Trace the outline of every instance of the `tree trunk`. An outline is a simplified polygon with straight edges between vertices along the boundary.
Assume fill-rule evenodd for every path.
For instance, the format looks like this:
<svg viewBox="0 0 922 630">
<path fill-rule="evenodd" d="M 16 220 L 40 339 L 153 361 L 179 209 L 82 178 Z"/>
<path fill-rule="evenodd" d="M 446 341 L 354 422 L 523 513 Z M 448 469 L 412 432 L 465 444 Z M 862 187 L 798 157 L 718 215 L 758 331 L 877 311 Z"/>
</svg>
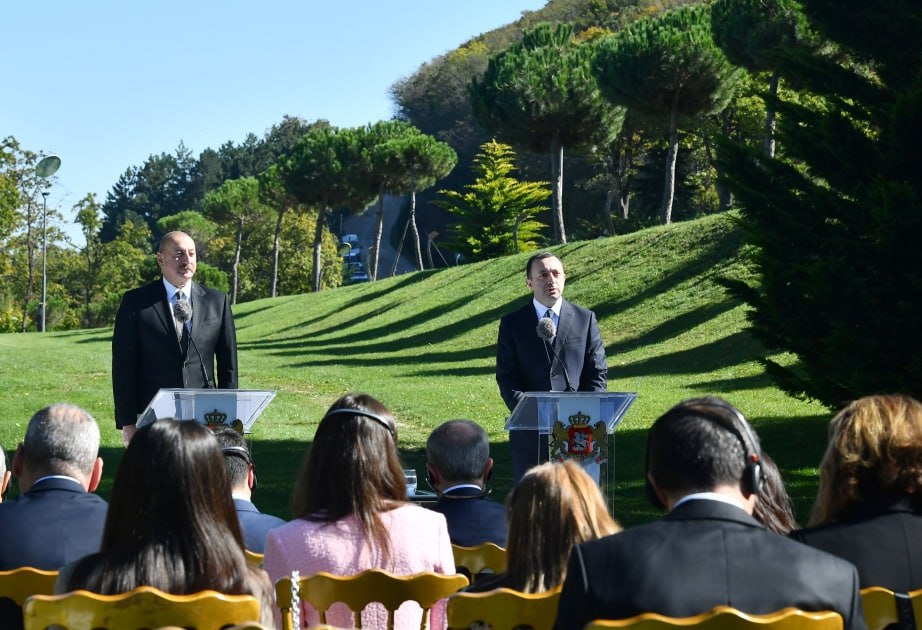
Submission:
<svg viewBox="0 0 922 630">
<path fill-rule="evenodd" d="M 408 217 L 399 243 L 395 255 L 391 273 L 391 277 L 395 277 L 397 273 L 398 263 L 406 237 L 412 218 Z"/>
<path fill-rule="evenodd" d="M 560 244 L 567 244 L 566 234 L 564 225 L 562 203 L 563 188 L 562 184 L 563 178 L 563 158 L 564 152 L 563 145 L 556 139 L 552 141 L 550 154 L 552 174 L 552 212 L 554 216 L 555 232 L 555 237 Z"/>
<path fill-rule="evenodd" d="M 235 247 L 234 260 L 232 266 L 232 284 L 231 305 L 237 304 L 238 289 L 239 267 L 242 245 L 242 241 L 244 222 L 242 218 L 238 220 L 238 224 Z"/>
<path fill-rule="evenodd" d="M 320 206 L 318 210 L 318 215 L 316 221 L 313 248 L 313 260 L 312 279 L 313 291 L 318 293 L 321 289 L 321 261 L 322 245 L 323 229 L 327 212 L 326 206 Z"/>
<path fill-rule="evenodd" d="M 414 246 L 414 251 L 416 259 L 417 268 L 423 271 L 423 262 L 421 250 L 421 242 L 418 228 L 416 220 L 416 200 L 415 191 L 411 191 L 410 196 L 410 220 L 409 224 L 413 238 Z"/>
<path fill-rule="evenodd" d="M 371 268 L 369 272 L 370 280 L 374 282 L 377 278 L 378 265 L 380 258 L 380 249 L 383 233 L 384 211 L 384 189 L 379 192 L 376 215 L 377 221 L 374 244 L 373 243 L 374 250 L 371 256 Z"/>
<path fill-rule="evenodd" d="M 774 71 L 771 76 L 770 80 L 769 91 L 770 98 L 766 101 L 766 118 L 764 128 L 763 149 L 765 154 L 770 158 L 774 158 L 775 152 L 775 141 L 776 113 L 772 99 L 777 95 L 779 80 L 779 75 L 778 71 Z"/>
<path fill-rule="evenodd" d="M 626 221 L 629 217 L 630 193 L 626 192 L 619 195 L 619 204 L 622 218 Z"/>
<path fill-rule="evenodd" d="M 283 221 L 283 216 L 286 209 L 284 201 L 280 206 L 275 228 L 273 246 L 273 259 L 271 273 L 270 297 L 277 297 L 279 256 L 280 244 L 280 237 Z"/>
<path fill-rule="evenodd" d="M 615 192 L 613 188 L 609 188 L 606 194 L 603 213 L 608 229 L 609 236 L 613 236 L 615 233 L 614 223 L 612 217 L 611 211 L 614 195 L 615 197 Z"/>
<path fill-rule="evenodd" d="M 731 193 L 719 177 L 715 182 L 715 187 L 718 198 L 718 212 L 723 212 L 729 208 L 731 199 Z M 701 137 L 708 163 L 713 165 L 715 161 L 714 149 L 709 134 L 703 133 Z"/>
<path fill-rule="evenodd" d="M 670 116 L 669 141 L 669 147 L 667 153 L 663 199 L 661 211 L 661 215 L 662 223 L 667 225 L 671 223 L 671 218 L 674 194 L 675 178 L 675 170 L 678 148 L 678 104 L 681 90 L 677 89 L 674 96 Z"/>
</svg>

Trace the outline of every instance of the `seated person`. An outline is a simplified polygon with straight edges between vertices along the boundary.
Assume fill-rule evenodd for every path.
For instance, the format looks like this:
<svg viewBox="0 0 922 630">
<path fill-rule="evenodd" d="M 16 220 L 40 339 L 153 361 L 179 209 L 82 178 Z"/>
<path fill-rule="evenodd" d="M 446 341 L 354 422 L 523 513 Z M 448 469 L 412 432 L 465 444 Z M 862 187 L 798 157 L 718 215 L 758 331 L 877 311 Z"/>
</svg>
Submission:
<svg viewBox="0 0 922 630">
<path fill-rule="evenodd" d="M 843 558 L 857 566 L 861 587 L 880 586 L 903 593 L 922 588 L 922 403 L 906 395 L 878 395 L 861 398 L 850 403 L 833 418 L 829 426 L 829 442 L 820 467 L 819 492 L 810 517 L 810 527 L 793 533 L 795 539 Z"/>
<path fill-rule="evenodd" d="M 257 481 L 256 470 L 244 436 L 231 427 L 224 426 L 213 429 L 221 449 L 234 503 L 247 549 L 256 553 L 264 553 L 266 533 L 270 530 L 287 522 L 273 515 L 261 513 L 251 501 L 252 493 Z"/>
<path fill-rule="evenodd" d="M 260 601 L 260 623 L 273 624 L 274 590 L 265 572 L 247 562 L 238 521 L 217 440 L 207 428 L 195 422 L 163 419 L 137 429 L 124 454 L 115 478 L 100 551 L 63 568 L 56 586 L 58 592 L 83 589 L 102 594 L 119 594 L 146 585 L 174 594 L 188 594 L 208 589 L 228 594 L 252 594 Z"/>
<path fill-rule="evenodd" d="M 0 503 L 5 498 L 6 498 L 12 473 L 9 469 L 9 464 L 7 456 L 1 445 L 0 448 Z"/>
<path fill-rule="evenodd" d="M 752 614 L 768 614 L 790 606 L 809 611 L 834 611 L 842 616 L 845 630 L 866 630 L 857 573 L 852 564 L 769 531 L 751 516 L 762 482 L 760 466 L 761 452 L 758 437 L 737 409 L 719 398 L 706 397 L 684 401 L 657 419 L 648 433 L 647 460 L 648 494 L 653 503 L 670 511 L 664 518 L 573 547 L 559 605 L 554 630 L 580 630 L 594 619 L 625 619 L 648 611 L 678 618 L 702 614 L 721 604 Z"/>
<path fill-rule="evenodd" d="M 445 515 L 451 542 L 456 545 L 473 547 L 490 541 L 504 548 L 506 544 L 505 512 L 502 504 L 489 500 L 487 484 L 492 474 L 493 461 L 489 454 L 489 445 L 487 433 L 481 426 L 469 420 L 449 420 L 432 431 L 426 443 L 427 465 L 427 480 L 438 495 L 438 501 L 430 508 Z"/>
<path fill-rule="evenodd" d="M 482 576 L 466 590 L 478 592 L 504 587 L 528 593 L 539 593 L 561 586 L 566 575 L 568 557 L 574 545 L 618 532 L 621 528 L 608 512 L 605 500 L 597 484 L 581 466 L 571 461 L 545 463 L 529 469 L 507 498 L 508 523 L 507 572 L 493 576 Z"/>
<path fill-rule="evenodd" d="M 753 517 L 772 531 L 785 536 L 798 527 L 794 514 L 792 501 L 787 492 L 782 474 L 776 463 L 764 450 L 761 459 L 761 466 L 764 483 L 754 505 Z"/>
</svg>

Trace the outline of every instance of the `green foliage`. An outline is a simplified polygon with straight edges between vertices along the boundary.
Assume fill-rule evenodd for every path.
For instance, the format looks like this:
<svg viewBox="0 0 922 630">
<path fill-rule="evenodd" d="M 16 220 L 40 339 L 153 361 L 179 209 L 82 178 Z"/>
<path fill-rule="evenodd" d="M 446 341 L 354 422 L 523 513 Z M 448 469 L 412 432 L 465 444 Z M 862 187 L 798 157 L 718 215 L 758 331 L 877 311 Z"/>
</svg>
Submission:
<svg viewBox="0 0 922 630">
<path fill-rule="evenodd" d="M 732 63 L 754 72 L 775 70 L 779 62 L 779 54 L 782 50 L 797 46 L 810 46 L 817 36 L 811 30 L 804 14 L 800 0 L 716 0 L 711 6 L 711 26 L 715 43 L 722 49 Z"/>
<path fill-rule="evenodd" d="M 536 249 L 542 225 L 534 217 L 542 209 L 542 202 L 551 195 L 546 182 L 522 182 L 513 177 L 515 154 L 510 146 L 493 141 L 482 145 L 482 151 L 475 160 L 476 180 L 466 187 L 466 192 L 444 190 L 438 191 L 445 198 L 438 203 L 462 220 L 452 226 L 450 244 L 473 260 L 481 260 L 518 252 Z"/>
<path fill-rule="evenodd" d="M 917 323 L 922 302 L 922 251 L 917 244 L 922 234 L 922 186 L 916 167 L 922 121 L 922 15 L 916 2 L 873 3 L 808 0 L 804 9 L 814 28 L 839 46 L 835 58 L 794 48 L 784 49 L 782 77 L 810 88 L 816 97 L 798 100 L 781 95 L 779 134 L 785 154 L 774 160 L 727 142 L 721 164 L 728 183 L 742 204 L 749 239 L 756 247 L 754 279 L 735 287 L 753 308 L 750 319 L 754 331 L 769 347 L 796 353 L 797 363 L 784 365 L 769 360 L 766 365 L 786 390 L 820 400 L 831 408 L 864 394 L 898 391 L 922 398 L 922 330 Z"/>
</svg>

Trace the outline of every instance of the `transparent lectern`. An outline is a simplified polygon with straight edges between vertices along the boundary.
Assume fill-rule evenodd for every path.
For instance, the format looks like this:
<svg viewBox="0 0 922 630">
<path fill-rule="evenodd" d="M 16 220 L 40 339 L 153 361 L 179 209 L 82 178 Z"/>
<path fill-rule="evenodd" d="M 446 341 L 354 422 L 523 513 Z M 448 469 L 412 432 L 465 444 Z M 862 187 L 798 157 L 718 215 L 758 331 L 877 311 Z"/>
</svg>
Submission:
<svg viewBox="0 0 922 630">
<path fill-rule="evenodd" d="M 507 420 L 505 430 L 529 430 L 538 432 L 535 448 L 539 450 L 547 447 L 546 460 L 551 461 L 573 460 L 581 465 L 598 483 L 611 509 L 614 504 L 615 475 L 614 470 L 614 431 L 637 396 L 634 392 L 525 392 Z"/>
<path fill-rule="evenodd" d="M 265 390 L 171 388 L 161 388 L 141 415 L 137 423 L 138 428 L 163 418 L 175 418 L 181 420 L 193 420 L 210 427 L 225 425 L 231 426 L 242 434 L 248 434 L 257 419 L 276 395 L 275 391 Z"/>
</svg>

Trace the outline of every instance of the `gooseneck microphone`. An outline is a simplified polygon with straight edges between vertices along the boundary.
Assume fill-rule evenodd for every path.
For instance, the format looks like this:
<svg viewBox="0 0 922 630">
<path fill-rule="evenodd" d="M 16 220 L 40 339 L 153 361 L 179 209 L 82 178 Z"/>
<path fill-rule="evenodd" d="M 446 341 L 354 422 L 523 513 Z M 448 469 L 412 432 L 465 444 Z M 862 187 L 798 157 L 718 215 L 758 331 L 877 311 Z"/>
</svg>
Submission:
<svg viewBox="0 0 922 630">
<path fill-rule="evenodd" d="M 575 391 L 571 383 L 565 363 L 558 354 L 552 341 L 556 334 L 556 327 L 552 318 L 547 317 L 543 317 L 537 322 L 536 332 L 538 336 L 545 342 L 545 346 L 550 348 L 562 369 L 566 385 L 566 391 L 570 392 Z"/>
<path fill-rule="evenodd" d="M 174 306 L 174 315 L 177 321 L 185 327 L 186 323 L 192 318 L 193 310 L 190 302 L 186 300 L 177 300 Z M 198 357 L 204 381 L 207 388 L 215 388 L 214 384 L 209 380 L 203 359 L 191 334 L 191 329 L 188 332 L 188 338 Z"/>
</svg>

